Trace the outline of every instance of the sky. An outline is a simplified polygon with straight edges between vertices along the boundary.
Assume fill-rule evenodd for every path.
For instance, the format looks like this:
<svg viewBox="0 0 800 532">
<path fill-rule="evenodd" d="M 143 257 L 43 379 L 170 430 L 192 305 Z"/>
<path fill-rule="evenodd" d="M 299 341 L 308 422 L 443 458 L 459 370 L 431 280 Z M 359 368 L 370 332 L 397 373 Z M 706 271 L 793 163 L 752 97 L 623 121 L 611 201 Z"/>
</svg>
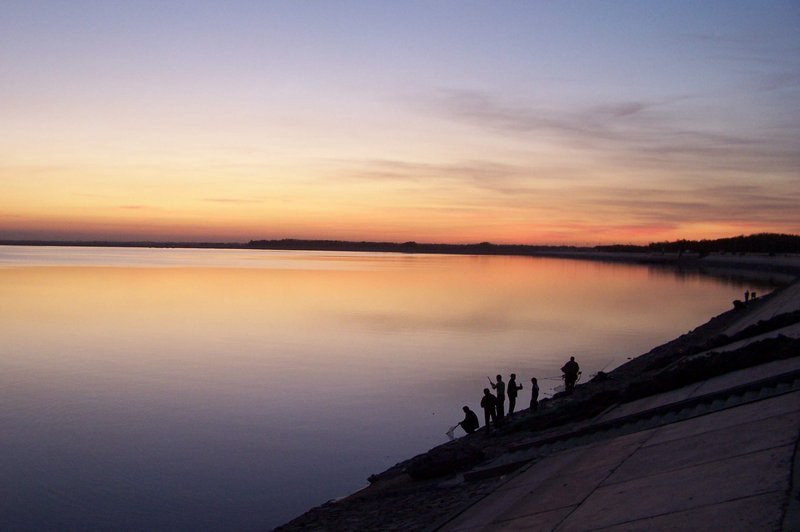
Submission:
<svg viewBox="0 0 800 532">
<path fill-rule="evenodd" d="M 468 243 L 477 242 L 585 245 L 726 237 L 761 232 L 800 233 L 800 1 L 790 1 L 394 1 L 58 1 L 6 0 L 0 4 L 0 239 L 141 240 L 246 242 L 252 239 L 291 238 Z"/>
</svg>

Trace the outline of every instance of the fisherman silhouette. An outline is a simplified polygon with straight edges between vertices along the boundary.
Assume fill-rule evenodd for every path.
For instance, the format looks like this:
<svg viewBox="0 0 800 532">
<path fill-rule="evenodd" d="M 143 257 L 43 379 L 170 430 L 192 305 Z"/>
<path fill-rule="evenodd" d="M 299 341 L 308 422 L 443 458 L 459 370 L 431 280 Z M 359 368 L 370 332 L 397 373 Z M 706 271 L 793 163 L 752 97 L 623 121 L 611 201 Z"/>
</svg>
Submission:
<svg viewBox="0 0 800 532">
<path fill-rule="evenodd" d="M 530 410 L 534 411 L 538 410 L 538 404 L 539 388 L 538 383 L 535 377 L 531 379 L 531 391 L 532 389 L 530 404 Z"/>
<path fill-rule="evenodd" d="M 522 389 L 522 385 L 516 383 L 516 374 L 512 373 L 508 382 L 507 392 L 509 403 L 509 408 L 508 413 L 509 417 L 513 415 L 515 408 L 518 391 Z"/>
<path fill-rule="evenodd" d="M 488 378 L 493 389 L 497 390 L 496 403 L 496 412 L 498 424 L 502 424 L 505 416 L 505 394 L 506 396 L 505 384 L 502 380 L 502 375 L 496 375 L 496 383 L 492 383 L 490 378 Z"/>
<path fill-rule="evenodd" d="M 570 359 L 560 370 L 564 373 L 563 377 L 565 382 L 565 391 L 569 392 L 573 391 L 580 372 L 579 366 L 573 355 Z"/>
<path fill-rule="evenodd" d="M 459 424 L 462 428 L 467 434 L 471 434 L 478 429 L 479 425 L 479 421 L 477 415 L 469 407 L 465 405 L 462 409 L 465 414 L 464 420 L 462 420 Z"/>
<path fill-rule="evenodd" d="M 486 431 L 487 433 L 491 432 L 491 424 L 497 425 L 496 409 L 496 399 L 494 395 L 493 396 L 488 388 L 483 388 L 484 395 L 481 400 L 480 405 L 484 411 L 485 425 Z"/>
</svg>

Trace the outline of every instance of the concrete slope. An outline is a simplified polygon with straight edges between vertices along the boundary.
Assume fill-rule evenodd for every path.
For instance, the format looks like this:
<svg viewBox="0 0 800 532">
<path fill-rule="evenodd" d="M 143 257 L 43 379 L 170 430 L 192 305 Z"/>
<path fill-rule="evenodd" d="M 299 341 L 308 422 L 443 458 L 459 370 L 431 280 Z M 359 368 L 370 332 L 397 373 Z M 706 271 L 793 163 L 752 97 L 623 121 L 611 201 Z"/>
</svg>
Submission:
<svg viewBox="0 0 800 532">
<path fill-rule="evenodd" d="M 601 431 L 593 438 L 589 430 L 573 438 L 566 437 L 549 448 L 538 448 L 539 456 L 480 501 L 453 517 L 441 530 L 456 531 L 491 530 L 743 530 L 799 529 L 794 508 L 793 463 L 800 434 L 800 360 L 791 359 L 735 372 L 678 390 L 626 405 L 622 412 L 607 412 L 596 424 L 617 420 L 634 420 L 633 424 L 610 425 L 612 432 Z M 636 414 L 652 411 L 654 406 L 667 407 L 671 404 L 690 406 L 672 413 L 663 408 L 660 414 L 636 421 Z M 692 398 L 716 397 L 710 402 L 685 403 Z"/>
</svg>

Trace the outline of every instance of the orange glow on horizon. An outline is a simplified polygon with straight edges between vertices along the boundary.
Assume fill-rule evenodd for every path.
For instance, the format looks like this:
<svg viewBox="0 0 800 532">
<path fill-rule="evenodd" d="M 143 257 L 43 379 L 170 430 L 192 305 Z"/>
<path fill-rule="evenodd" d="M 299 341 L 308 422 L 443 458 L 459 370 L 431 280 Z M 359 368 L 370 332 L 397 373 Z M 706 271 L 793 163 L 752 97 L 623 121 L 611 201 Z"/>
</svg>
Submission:
<svg viewBox="0 0 800 532">
<path fill-rule="evenodd" d="M 286 238 L 460 243 L 477 242 L 586 245 L 726 237 L 759 232 L 800 233 L 797 143 L 796 60 L 784 51 L 797 48 L 796 8 L 747 2 L 725 10 L 701 4 L 685 10 L 663 5 L 659 16 L 641 6 L 590 6 L 578 11 L 556 4 L 519 3 L 501 10 L 478 4 L 454 11 L 426 6 L 358 6 L 210 7 L 188 18 L 148 8 L 65 10 L 56 3 L 19 3 L 0 22 L 7 81 L 0 90 L 0 239 L 216 241 Z M 95 16 L 106 32 L 76 31 Z M 596 10 L 603 23 L 586 26 L 586 12 Z M 771 28 L 756 40 L 742 38 L 756 27 Z M 355 11 L 366 24 L 349 25 Z"/>
<path fill-rule="evenodd" d="M 264 219 L 248 219 L 242 216 L 228 220 L 205 216 L 201 213 L 144 217 L 135 208 L 121 215 L 85 216 L 80 218 L 67 216 L 45 215 L 36 217 L 0 215 L 0 238 L 11 240 L 72 240 L 196 242 L 247 242 L 251 240 L 284 238 L 357 241 L 441 243 L 466 244 L 486 241 L 498 244 L 564 245 L 638 244 L 683 239 L 711 239 L 765 232 L 786 232 L 792 229 L 775 225 L 755 225 L 737 222 L 709 224 L 659 225 L 592 224 L 585 221 L 575 222 L 542 221 L 521 224 L 503 223 L 483 224 L 473 216 L 460 220 L 411 220 L 402 224 L 393 223 L 395 216 L 375 214 L 371 217 L 355 214 L 336 217 L 336 222 L 302 220 L 298 213 Z"/>
<path fill-rule="evenodd" d="M 246 242 L 250 240 L 287 238 L 401 242 L 408 241 L 462 244 L 480 242 L 553 245 L 642 244 L 663 240 L 716 238 L 761 232 L 800 232 L 796 219 L 777 211 L 756 221 L 738 215 L 747 207 L 724 206 L 719 213 L 709 210 L 714 220 L 695 219 L 689 214 L 703 209 L 681 206 L 682 193 L 667 193 L 659 212 L 652 212 L 645 192 L 635 194 L 642 202 L 630 204 L 625 192 L 596 186 L 560 188 L 555 181 L 533 193 L 522 187 L 518 192 L 482 188 L 481 181 L 462 188 L 457 186 L 468 168 L 450 169 L 438 166 L 415 168 L 397 164 L 375 166 L 369 172 L 412 172 L 398 177 L 347 177 L 347 171 L 339 166 L 316 168 L 317 177 L 301 166 L 292 167 L 287 164 L 281 170 L 283 177 L 248 179 L 248 172 L 230 169 L 217 174 L 214 168 L 167 166 L 172 179 L 159 182 L 160 169 L 107 168 L 115 177 L 111 181 L 96 167 L 83 176 L 80 167 L 42 169 L 40 173 L 33 166 L 0 166 L 0 179 L 7 183 L 6 194 L 0 197 L 0 239 L 62 240 Z M 416 171 L 437 178 L 430 184 L 414 176 Z M 538 177 L 545 184 L 548 173 Z"/>
</svg>

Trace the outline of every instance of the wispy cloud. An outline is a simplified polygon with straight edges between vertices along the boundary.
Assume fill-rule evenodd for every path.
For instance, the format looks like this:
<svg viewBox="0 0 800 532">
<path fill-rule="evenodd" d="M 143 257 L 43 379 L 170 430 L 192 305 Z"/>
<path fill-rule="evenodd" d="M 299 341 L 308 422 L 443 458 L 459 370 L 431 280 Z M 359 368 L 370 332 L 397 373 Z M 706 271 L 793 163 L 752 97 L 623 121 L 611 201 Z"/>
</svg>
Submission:
<svg viewBox="0 0 800 532">
<path fill-rule="evenodd" d="M 107 199 L 111 196 L 104 194 L 79 192 L 78 192 L 77 193 L 73 193 L 73 196 L 79 197 L 92 198 Z"/>
<path fill-rule="evenodd" d="M 800 228 L 800 219 L 796 207 L 800 202 L 800 192 L 784 189 L 777 190 L 770 186 L 750 185 L 746 186 L 733 186 L 697 187 L 681 190 L 649 189 L 630 189 L 599 187 L 576 192 L 577 201 L 592 209 L 600 216 L 606 211 L 611 216 L 618 216 L 622 211 L 626 218 L 649 223 L 669 223 L 680 224 L 690 222 L 699 223 L 748 221 L 752 223 L 777 224 L 793 223 Z"/>
<path fill-rule="evenodd" d="M 607 231 L 613 233 L 666 234 L 688 224 L 704 223 L 730 226 L 747 223 L 766 227 L 793 226 L 800 230 L 800 216 L 796 207 L 800 202 L 800 188 L 789 182 L 777 182 L 773 179 L 750 179 L 744 184 L 721 177 L 713 178 L 688 176 L 682 179 L 666 180 L 655 186 L 653 181 L 632 179 L 615 184 L 593 179 L 581 168 L 540 168 L 498 163 L 490 160 L 470 161 L 448 164 L 432 164 L 385 160 L 353 162 L 348 174 L 357 179 L 389 181 L 400 187 L 406 185 L 411 188 L 399 189 L 408 198 L 422 198 L 413 208 L 422 217 L 484 220 L 485 224 L 523 224 L 535 221 L 539 230 L 547 230 L 553 242 L 572 233 Z M 564 172 L 570 179 L 561 179 L 559 171 Z M 471 187 L 475 194 L 464 193 Z"/>
<path fill-rule="evenodd" d="M 572 110 L 545 109 L 507 102 L 486 92 L 452 90 L 440 92 L 427 105 L 427 110 L 449 120 L 457 121 L 498 134 L 521 137 L 558 145 L 569 150 L 587 152 L 610 158 L 623 167 L 641 167 L 665 169 L 674 173 L 702 170 L 724 171 L 727 167 L 737 171 L 774 172 L 797 175 L 800 170 L 800 125 L 791 117 L 767 127 L 723 131 L 692 116 L 692 107 L 680 108 L 678 104 L 681 98 L 661 102 L 631 101 L 606 104 Z"/>
<path fill-rule="evenodd" d="M 258 199 L 236 198 L 202 198 L 202 201 L 215 203 L 234 204 L 244 204 L 263 203 L 263 200 Z"/>
<path fill-rule="evenodd" d="M 493 188 L 499 183 L 519 175 L 522 169 L 513 165 L 493 161 L 477 160 L 454 163 L 441 164 L 412 162 L 387 159 L 375 159 L 363 161 L 347 161 L 343 162 L 349 167 L 346 171 L 347 175 L 361 179 L 384 181 L 404 181 L 429 182 L 433 180 L 445 181 L 449 180 L 461 182 L 470 181 Z"/>
<path fill-rule="evenodd" d="M 757 88 L 762 91 L 767 92 L 789 89 L 795 89 L 800 87 L 800 73 L 796 72 L 779 72 L 766 75 L 760 81 Z"/>
<path fill-rule="evenodd" d="M 789 63 L 797 64 L 800 56 L 800 46 L 775 43 L 770 35 L 760 34 L 724 34 L 696 33 L 685 35 L 686 39 L 696 42 L 714 58 L 732 62 L 737 64 L 770 65 L 785 65 Z"/>
</svg>

